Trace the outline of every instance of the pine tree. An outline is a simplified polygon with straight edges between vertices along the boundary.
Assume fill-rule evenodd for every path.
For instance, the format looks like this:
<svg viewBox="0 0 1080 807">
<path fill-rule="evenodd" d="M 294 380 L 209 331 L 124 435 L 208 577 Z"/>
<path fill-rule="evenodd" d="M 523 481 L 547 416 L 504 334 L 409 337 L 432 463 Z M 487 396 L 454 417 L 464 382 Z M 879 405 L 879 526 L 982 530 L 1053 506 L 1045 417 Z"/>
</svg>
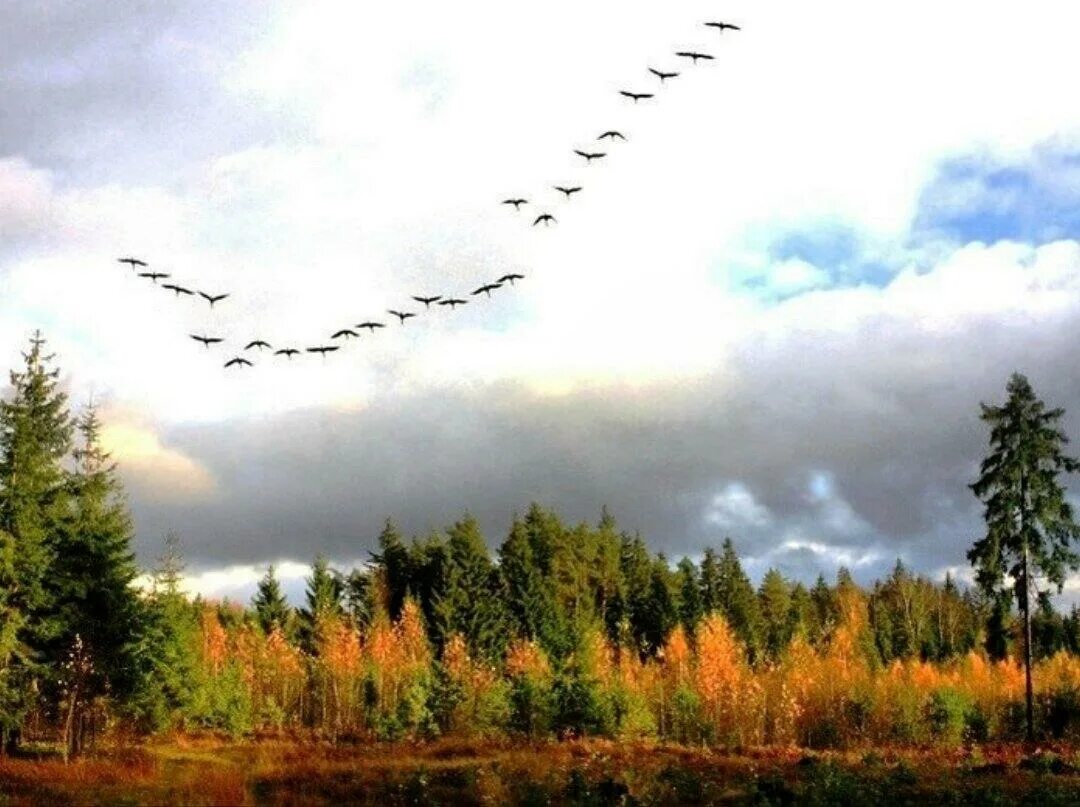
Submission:
<svg viewBox="0 0 1080 807">
<path fill-rule="evenodd" d="M 10 373 L 11 396 L 0 403 L 0 607 L 3 613 L 3 625 L 0 629 L 0 748 L 11 748 L 17 741 L 19 725 L 28 706 L 34 680 L 46 671 L 41 665 L 44 645 L 58 634 L 60 628 L 52 617 L 48 577 L 55 550 L 56 533 L 68 510 L 69 489 L 62 463 L 72 445 L 73 427 L 65 396 L 59 389 L 58 370 L 49 368 L 52 357 L 44 353 L 45 341 L 38 332 L 32 339 L 21 371 Z"/>
<path fill-rule="evenodd" d="M 342 584 L 340 576 L 330 567 L 328 559 L 323 554 L 318 554 L 313 563 L 311 573 L 307 579 L 306 606 L 298 614 L 300 645 L 309 655 L 318 655 L 318 632 L 320 624 L 325 620 L 342 615 Z"/>
<path fill-rule="evenodd" d="M 1032 594 L 1038 594 L 1036 575 L 1040 573 L 1061 591 L 1067 572 L 1080 566 L 1080 559 L 1069 545 L 1080 536 L 1080 532 L 1058 476 L 1080 470 L 1080 463 L 1063 452 L 1068 439 L 1057 425 L 1065 413 L 1062 409 L 1047 409 L 1024 376 L 1015 373 L 1007 384 L 1008 401 L 1002 406 L 982 405 L 982 420 L 991 426 L 990 453 L 981 464 L 979 479 L 970 486 L 985 506 L 986 536 L 976 541 L 967 556 L 976 569 L 977 583 L 988 594 L 1002 590 L 1006 576 L 1014 580 L 1014 591 L 1024 624 L 1027 739 L 1034 740 L 1032 668 Z"/>
<path fill-rule="evenodd" d="M 385 607 L 390 618 L 395 621 L 400 617 L 403 606 L 410 589 L 411 571 L 409 552 L 394 522 L 388 517 L 378 538 L 379 552 L 372 554 L 372 563 L 380 572 L 383 578 L 387 600 Z"/>
<path fill-rule="evenodd" d="M 749 579 L 744 572 L 731 538 L 726 538 L 723 544 L 721 557 L 718 566 L 717 603 L 720 611 L 735 633 L 744 644 L 751 659 L 755 659 L 760 651 L 761 639 L 761 616 L 757 598 Z"/>
<path fill-rule="evenodd" d="M 448 532 L 448 558 L 445 592 L 435 607 L 439 629 L 439 648 L 452 634 L 460 634 L 464 639 L 472 656 L 494 660 L 501 658 L 508 640 L 508 627 L 504 603 L 499 595 L 500 581 L 477 522 L 471 515 L 466 514 L 462 520 L 454 524 Z"/>
<path fill-rule="evenodd" d="M 287 631 L 292 611 L 277 579 L 274 565 L 270 564 L 258 584 L 257 590 L 253 598 L 252 603 L 256 613 L 257 620 L 264 633 L 270 634 L 275 628 L 280 631 Z"/>
<path fill-rule="evenodd" d="M 773 659 L 778 658 L 791 640 L 791 598 L 790 585 L 776 568 L 772 568 L 766 572 L 759 590 L 758 597 L 762 619 L 762 630 L 763 650 Z"/>
<path fill-rule="evenodd" d="M 547 583 L 547 571 L 542 562 L 543 557 L 548 557 L 544 513 L 534 504 L 523 521 L 515 516 L 508 536 L 499 549 L 499 570 L 505 602 L 515 629 L 524 638 L 539 642 L 546 652 L 554 657 L 559 658 L 569 651 L 552 589 Z"/>
<path fill-rule="evenodd" d="M 694 637 L 697 625 L 705 612 L 702 603 L 702 587 L 697 568 L 690 558 L 684 557 L 678 565 L 679 593 L 679 612 L 680 620 L 688 636 Z"/>
<path fill-rule="evenodd" d="M 141 604 L 132 586 L 137 573 L 132 546 L 133 528 L 115 467 L 100 443 L 100 423 L 94 406 L 77 422 L 83 443 L 74 451 L 75 469 L 70 480 L 70 511 L 54 538 L 55 559 L 48 580 L 57 634 L 46 645 L 45 657 L 51 669 L 58 671 L 77 643 L 82 660 L 92 672 L 80 683 L 80 698 L 69 692 L 69 716 L 74 724 L 68 752 L 76 754 L 81 750 L 83 737 L 82 705 L 107 692 L 118 698 L 125 698 L 135 686 L 133 657 L 143 616 Z"/>
</svg>

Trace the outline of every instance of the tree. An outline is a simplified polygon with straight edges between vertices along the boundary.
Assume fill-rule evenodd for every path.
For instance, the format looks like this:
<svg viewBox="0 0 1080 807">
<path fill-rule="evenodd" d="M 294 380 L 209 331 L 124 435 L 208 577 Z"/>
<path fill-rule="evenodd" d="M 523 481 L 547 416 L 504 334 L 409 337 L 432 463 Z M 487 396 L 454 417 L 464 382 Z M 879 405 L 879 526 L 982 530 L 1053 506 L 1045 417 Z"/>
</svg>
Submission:
<svg viewBox="0 0 1080 807">
<path fill-rule="evenodd" d="M 107 692 L 122 700 L 134 689 L 134 657 L 142 614 L 142 606 L 132 586 L 137 573 L 132 546 L 133 529 L 116 469 L 100 443 L 100 421 L 92 405 L 77 424 L 83 443 L 73 452 L 75 467 L 70 479 L 70 511 L 54 537 L 55 558 L 48 578 L 55 632 L 46 645 L 45 658 L 51 670 L 59 670 L 78 648 L 79 669 L 87 671 L 76 688 L 62 680 L 67 690 L 68 753 L 80 754 L 88 725 L 85 718 L 85 707 Z"/>
<path fill-rule="evenodd" d="M 679 584 L 679 612 L 680 620 L 688 636 L 693 637 L 698 623 L 701 619 L 704 612 L 702 601 L 701 585 L 697 568 L 690 558 L 684 557 L 679 563 L 677 569 Z"/>
<path fill-rule="evenodd" d="M 490 660 L 501 658 L 508 638 L 505 604 L 499 595 L 500 581 L 477 522 L 471 515 L 467 514 L 448 530 L 448 557 L 445 592 L 436 605 L 439 647 L 453 634 L 460 634 L 464 639 L 471 654 Z"/>
<path fill-rule="evenodd" d="M 509 535 L 499 549 L 499 570 L 506 604 L 516 629 L 524 638 L 539 642 L 546 652 L 555 657 L 560 657 L 569 651 L 562 629 L 562 623 L 552 588 L 546 583 L 550 564 L 544 565 L 545 558 L 549 560 L 547 515 L 537 506 L 533 504 L 524 519 L 514 518 Z"/>
<path fill-rule="evenodd" d="M 792 629 L 791 614 L 792 601 L 790 585 L 779 570 L 772 568 L 766 572 L 759 590 L 758 597 L 762 619 L 762 634 L 764 649 L 770 658 L 778 659 L 790 642 Z"/>
<path fill-rule="evenodd" d="M 299 612 L 300 643 L 304 650 L 311 655 L 318 655 L 318 630 L 320 624 L 329 618 L 340 616 L 342 612 L 342 583 L 340 577 L 329 565 L 328 559 L 320 553 L 313 562 L 311 574 L 307 579 L 306 607 Z"/>
<path fill-rule="evenodd" d="M 0 748 L 12 748 L 17 741 L 19 725 L 27 708 L 35 678 L 43 673 L 40 655 L 43 646 L 57 631 L 51 616 L 48 575 L 55 551 L 54 542 L 58 528 L 67 513 L 69 492 L 67 475 L 61 464 L 72 444 L 73 426 L 64 393 L 59 390 L 58 370 L 48 367 L 52 357 L 44 353 L 45 340 L 36 332 L 24 357 L 24 369 L 10 374 L 12 392 L 8 400 L 0 401 L 0 608 L 4 617 L 0 633 Z"/>
<path fill-rule="evenodd" d="M 275 628 L 283 632 L 287 630 L 290 616 L 292 611 L 277 579 L 274 565 L 270 564 L 258 584 L 257 590 L 252 600 L 252 604 L 256 612 L 257 619 L 262 629 L 266 634 L 270 634 Z"/>
<path fill-rule="evenodd" d="M 1047 409 L 1023 374 L 1015 373 L 1007 384 L 1008 399 L 1003 406 L 982 404 L 982 420 L 990 425 L 990 453 L 981 464 L 979 477 L 970 487 L 984 505 L 985 536 L 975 542 L 967 556 L 976 570 L 976 583 L 989 594 L 999 592 L 1010 577 L 1023 621 L 1027 734 L 1029 741 L 1034 739 L 1032 668 L 1032 595 L 1039 592 L 1036 575 L 1041 574 L 1061 591 L 1068 571 L 1077 569 L 1080 559 L 1069 546 L 1080 534 L 1058 475 L 1080 470 L 1080 463 L 1063 452 L 1068 440 L 1058 424 L 1064 414 L 1064 409 Z"/>
<path fill-rule="evenodd" d="M 732 540 L 727 537 L 723 544 L 721 557 L 718 566 L 717 606 L 736 635 L 743 643 L 751 660 L 755 659 L 760 649 L 761 616 L 757 598 L 752 585 L 743 570 Z"/>
<path fill-rule="evenodd" d="M 379 553 L 372 553 L 372 563 L 382 574 L 387 602 L 384 605 L 391 620 L 397 620 L 400 616 L 409 588 L 411 567 L 409 553 L 397 528 L 393 521 L 388 517 L 378 538 Z"/>
</svg>

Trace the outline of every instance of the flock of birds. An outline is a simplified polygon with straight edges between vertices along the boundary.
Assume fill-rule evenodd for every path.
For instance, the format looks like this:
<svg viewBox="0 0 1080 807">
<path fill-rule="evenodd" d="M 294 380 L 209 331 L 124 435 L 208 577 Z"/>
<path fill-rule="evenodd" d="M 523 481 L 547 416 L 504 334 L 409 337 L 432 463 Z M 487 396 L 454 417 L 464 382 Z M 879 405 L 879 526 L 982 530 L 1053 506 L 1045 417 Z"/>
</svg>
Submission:
<svg viewBox="0 0 1080 807">
<path fill-rule="evenodd" d="M 339 350 L 342 343 L 359 338 L 365 329 L 372 334 L 387 326 L 381 321 L 369 320 L 354 325 L 338 329 L 329 336 L 330 342 L 301 348 L 289 346 L 275 348 L 262 338 L 251 339 L 243 348 L 244 354 L 251 355 L 250 351 L 271 351 L 273 355 L 290 360 L 304 352 L 324 356 Z M 161 288 L 171 292 L 177 297 L 203 298 L 213 311 L 215 305 L 229 298 L 229 293 L 211 293 L 170 282 L 160 284 Z M 171 279 L 170 274 L 153 270 L 148 262 L 136 257 L 122 257 L 117 262 L 129 265 L 136 275 L 158 285 L 158 281 Z M 424 306 L 425 313 L 435 305 L 453 310 L 470 302 L 462 297 L 438 295 L 413 295 L 411 301 Z M 522 273 L 512 272 L 477 287 L 469 296 L 491 298 L 491 293 L 526 277 Z M 675 56 L 689 61 L 695 66 L 702 61 L 712 61 L 715 56 L 699 51 L 686 50 L 676 52 Z M 636 104 L 655 98 L 655 92 L 620 90 L 619 94 Z M 193 333 L 189 337 L 209 349 L 226 341 L 224 337 Z M 650 66 L 647 71 L 658 79 L 661 86 L 680 76 L 680 71 L 660 70 Z M 606 152 L 575 149 L 575 153 L 588 165 L 607 156 Z M 225 368 L 253 367 L 255 363 L 244 355 L 235 355 L 224 363 Z M 419 314 L 415 311 L 388 309 L 386 313 L 396 318 L 401 326 Z M 628 140 L 619 130 L 608 130 L 599 135 L 597 141 L 611 143 Z M 726 22 L 705 22 L 705 26 L 722 32 L 742 30 L 740 26 Z M 553 189 L 564 195 L 566 202 L 583 190 L 583 186 L 557 186 Z M 516 212 L 530 203 L 530 199 L 515 197 L 504 199 L 501 204 L 513 207 Z M 549 212 L 540 212 L 531 226 L 555 224 L 558 220 Z"/>
</svg>

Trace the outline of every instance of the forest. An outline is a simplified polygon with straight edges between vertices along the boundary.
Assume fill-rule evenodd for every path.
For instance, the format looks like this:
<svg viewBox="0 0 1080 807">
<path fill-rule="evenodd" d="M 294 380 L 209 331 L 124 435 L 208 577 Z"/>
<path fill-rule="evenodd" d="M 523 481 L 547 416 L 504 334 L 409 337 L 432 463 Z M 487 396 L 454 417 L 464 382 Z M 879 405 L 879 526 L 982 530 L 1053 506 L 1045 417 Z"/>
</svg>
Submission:
<svg viewBox="0 0 1080 807">
<path fill-rule="evenodd" d="M 1032 716 L 1035 739 L 1072 745 L 1080 734 L 1080 609 L 1057 611 L 1047 589 L 1028 600 L 1004 578 L 1021 574 L 976 544 L 971 553 L 977 585 L 932 580 L 897 561 L 888 577 L 860 586 L 845 568 L 808 586 L 771 568 L 756 587 L 743 569 L 733 538 L 674 563 L 601 508 L 595 523 L 568 524 L 552 509 L 531 503 L 496 541 L 467 512 L 443 530 L 407 539 L 388 518 L 366 565 L 337 570 L 321 555 L 313 559 L 304 602 L 293 608 L 269 566 L 251 603 L 206 600 L 184 594 L 183 539 L 171 532 L 143 587 L 132 547 L 134 531 L 117 468 L 101 445 L 101 422 L 94 406 L 72 412 L 42 337 L 33 339 L 0 407 L 0 724 L 5 754 L 50 743 L 67 759 L 155 736 L 290 737 L 331 744 L 469 741 L 554 742 L 588 739 L 736 749 L 763 747 L 835 750 L 872 747 L 955 748 L 1025 739 L 1025 621 L 1018 606 L 1031 605 Z M 1072 516 L 1061 497 L 1056 543 L 1037 544 L 1046 579 L 1056 583 L 1074 563 L 1063 536 Z M 994 537 L 993 497 L 987 497 L 989 536 Z"/>
</svg>

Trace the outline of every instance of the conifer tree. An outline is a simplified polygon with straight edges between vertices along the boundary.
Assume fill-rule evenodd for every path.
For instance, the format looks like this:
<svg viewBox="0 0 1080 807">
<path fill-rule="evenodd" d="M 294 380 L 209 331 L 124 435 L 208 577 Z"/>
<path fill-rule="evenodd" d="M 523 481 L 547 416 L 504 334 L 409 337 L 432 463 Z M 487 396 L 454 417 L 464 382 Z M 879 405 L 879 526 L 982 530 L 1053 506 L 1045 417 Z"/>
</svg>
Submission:
<svg viewBox="0 0 1080 807">
<path fill-rule="evenodd" d="M 342 612 L 342 585 L 340 576 L 330 567 L 328 559 L 320 553 L 315 557 L 310 575 L 307 579 L 306 600 L 306 607 L 299 612 L 299 636 L 301 645 L 306 652 L 316 656 L 318 649 L 318 630 L 320 623 L 329 618 L 340 616 Z"/>
<path fill-rule="evenodd" d="M 678 607 L 680 620 L 688 636 L 693 637 L 698 623 L 703 615 L 701 584 L 697 568 L 690 558 L 685 557 L 678 563 L 679 597 Z"/>
<path fill-rule="evenodd" d="M 436 606 L 436 611 L 439 628 L 439 645 L 455 632 L 463 637 L 472 655 L 493 660 L 501 657 L 508 640 L 507 621 L 503 600 L 499 595 L 500 583 L 497 571 L 491 560 L 477 521 L 467 513 L 463 519 L 453 525 L 448 532 L 448 558 L 445 591 Z"/>
<path fill-rule="evenodd" d="M 409 551 L 392 519 L 388 517 L 378 538 L 379 552 L 372 554 L 372 563 L 382 574 L 387 600 L 385 604 L 388 614 L 393 621 L 400 617 L 405 600 L 409 593 L 411 574 Z"/>
<path fill-rule="evenodd" d="M 264 575 L 260 580 L 252 602 L 258 622 L 264 633 L 269 634 L 276 628 L 284 633 L 288 628 L 292 611 L 277 579 L 274 564 L 269 564 Z"/>
<path fill-rule="evenodd" d="M 10 375 L 11 394 L 0 403 L 0 606 L 4 618 L 0 633 L 0 747 L 12 747 L 17 740 L 19 724 L 27 707 L 34 680 L 45 671 L 41 666 L 43 646 L 60 631 L 51 611 L 48 575 L 54 555 L 57 532 L 68 510 L 69 491 L 66 474 L 61 464 L 71 446 L 74 431 L 65 394 L 59 390 L 58 370 L 49 367 L 52 357 L 44 352 L 45 339 L 36 332 L 24 357 L 24 367 Z"/>
<path fill-rule="evenodd" d="M 773 659 L 778 658 L 791 640 L 791 597 L 790 586 L 778 569 L 770 568 L 764 576 L 758 594 L 762 619 L 762 638 L 764 651 Z"/>
<path fill-rule="evenodd" d="M 990 453 L 981 464 L 979 477 L 970 487 L 985 506 L 986 535 L 976 541 L 967 556 L 975 567 L 977 584 L 989 594 L 1000 592 L 1010 577 L 1023 621 L 1026 689 L 1026 716 L 1028 740 L 1034 740 L 1032 668 L 1032 599 L 1039 594 L 1036 577 L 1040 574 L 1060 591 L 1068 571 L 1077 569 L 1080 559 L 1070 546 L 1080 535 L 1080 531 L 1058 476 L 1080 470 L 1080 463 L 1063 452 L 1068 440 L 1058 425 L 1064 414 L 1064 409 L 1049 409 L 1038 399 L 1027 378 L 1017 372 L 1007 384 L 1008 400 L 1001 406 L 982 404 L 982 420 L 991 426 Z"/>
<path fill-rule="evenodd" d="M 54 562 L 48 579 L 56 632 L 46 645 L 45 657 L 51 669 L 57 671 L 77 646 L 88 674 L 80 683 L 80 696 L 68 695 L 73 730 L 69 735 L 69 753 L 79 753 L 83 743 L 81 705 L 107 692 L 118 698 L 125 698 L 135 686 L 133 657 L 143 616 L 141 604 L 132 586 L 137 573 L 132 546 L 133 529 L 115 466 L 100 444 L 100 422 L 93 406 L 77 421 L 82 444 L 74 450 L 75 468 L 70 480 L 70 510 L 54 539 Z"/>
<path fill-rule="evenodd" d="M 761 616 L 757 598 L 749 579 L 743 570 L 732 540 L 727 537 L 723 544 L 721 557 L 718 564 L 717 603 L 720 611 L 736 634 L 744 644 L 751 659 L 755 658 L 760 651 L 761 635 Z"/>
<path fill-rule="evenodd" d="M 562 656 L 567 650 L 552 589 L 547 584 L 545 569 L 541 561 L 546 552 L 543 530 L 543 513 L 534 505 L 523 520 L 515 516 L 508 536 L 499 549 L 499 569 L 506 605 L 513 623 L 524 638 L 539 642 L 546 652 L 556 657 Z"/>
</svg>

